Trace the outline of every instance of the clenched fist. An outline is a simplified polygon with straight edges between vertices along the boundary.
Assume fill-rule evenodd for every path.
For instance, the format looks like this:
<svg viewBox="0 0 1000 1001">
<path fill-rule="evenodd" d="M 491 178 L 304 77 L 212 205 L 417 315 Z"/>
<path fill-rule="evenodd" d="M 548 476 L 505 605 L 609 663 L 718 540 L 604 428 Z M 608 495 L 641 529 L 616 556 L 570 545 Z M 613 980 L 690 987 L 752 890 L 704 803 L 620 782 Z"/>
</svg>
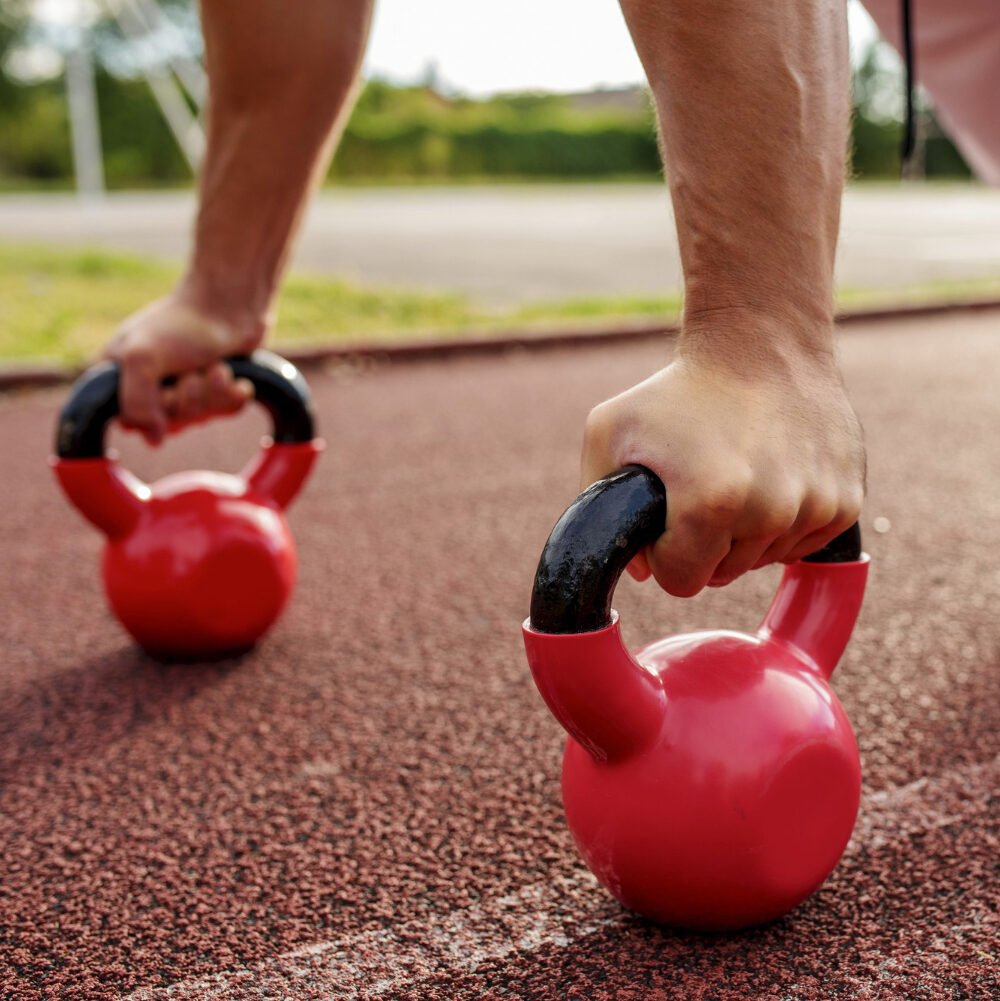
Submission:
<svg viewBox="0 0 1000 1001">
<path fill-rule="evenodd" d="M 652 575 L 665 590 L 676 596 L 692 596 L 706 586 L 724 586 L 748 571 L 774 562 L 793 562 L 817 550 L 858 519 L 865 491 L 865 454 L 860 425 L 847 398 L 832 354 L 758 353 L 745 365 L 716 359 L 696 351 L 684 352 L 683 337 L 677 359 L 642 383 L 593 409 L 587 422 L 582 460 L 582 487 L 630 463 L 646 466 L 660 477 L 668 492 L 668 516 L 664 534 L 628 567 L 639 581 Z"/>
<path fill-rule="evenodd" d="M 202 307 L 181 289 L 154 302 L 125 320 L 104 354 L 121 365 L 120 416 L 124 425 L 140 430 L 152 444 L 161 441 L 169 426 L 178 426 L 219 414 L 237 412 L 253 395 L 253 387 L 244 380 L 234 380 L 231 370 L 221 360 L 224 356 L 249 353 L 263 340 L 266 325 L 217 315 Z M 160 385 L 166 376 L 178 377 L 169 386 Z"/>
</svg>

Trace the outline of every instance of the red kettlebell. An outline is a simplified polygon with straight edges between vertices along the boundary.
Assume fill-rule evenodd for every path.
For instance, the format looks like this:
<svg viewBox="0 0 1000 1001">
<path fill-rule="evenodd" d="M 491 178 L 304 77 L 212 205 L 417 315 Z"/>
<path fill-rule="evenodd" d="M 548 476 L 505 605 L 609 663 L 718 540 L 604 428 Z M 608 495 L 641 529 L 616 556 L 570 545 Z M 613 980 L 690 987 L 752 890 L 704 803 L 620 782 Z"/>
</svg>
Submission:
<svg viewBox="0 0 1000 1001">
<path fill-rule="evenodd" d="M 567 509 L 551 533 L 540 560 L 523 635 L 534 680 L 547 705 L 570 735 L 564 755 L 562 785 L 567 821 L 585 861 L 601 883 L 625 906 L 664 924 L 699 930 L 730 930 L 766 922 L 785 914 L 816 890 L 834 868 L 848 843 L 859 805 L 861 769 L 854 731 L 827 681 L 846 646 L 862 602 L 868 567 L 857 524 L 807 560 L 786 567 L 778 592 L 756 635 L 719 630 L 665 638 L 633 654 L 625 647 L 611 602 L 615 584 L 628 562 L 664 531 L 667 498 L 661 481 L 647 469 L 632 465 L 591 486 Z"/>
<path fill-rule="evenodd" d="M 314 419 L 307 385 L 295 366 L 274 354 L 260 350 L 251 356 L 227 359 L 235 377 L 247 379 L 254 385 L 256 401 L 269 411 L 274 431 L 252 463 L 238 475 L 204 471 L 177 472 L 147 486 L 104 452 L 105 427 L 118 413 L 118 366 L 109 362 L 93 367 L 77 381 L 59 417 L 54 468 L 63 490 L 81 513 L 108 537 L 103 558 L 103 576 L 108 602 L 123 626 L 150 655 L 162 659 L 213 659 L 249 649 L 274 624 L 293 591 L 297 569 L 295 546 L 283 511 L 299 491 L 324 444 L 314 436 Z"/>
</svg>

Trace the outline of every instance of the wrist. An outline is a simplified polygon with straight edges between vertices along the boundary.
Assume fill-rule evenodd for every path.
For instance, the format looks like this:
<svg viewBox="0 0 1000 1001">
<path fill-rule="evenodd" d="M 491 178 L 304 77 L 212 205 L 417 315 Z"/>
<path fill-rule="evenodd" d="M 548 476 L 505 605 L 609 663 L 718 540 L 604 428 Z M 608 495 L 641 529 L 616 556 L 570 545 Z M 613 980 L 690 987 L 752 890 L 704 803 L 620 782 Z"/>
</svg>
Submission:
<svg viewBox="0 0 1000 1001">
<path fill-rule="evenodd" d="M 247 283 L 244 277 L 193 267 L 182 278 L 174 292 L 175 299 L 230 330 L 235 344 L 257 346 L 273 325 L 273 291 L 269 288 Z"/>
<path fill-rule="evenodd" d="M 693 312 L 686 308 L 681 334 L 678 340 L 678 357 L 701 368 L 724 372 L 747 380 L 801 378 L 840 378 L 836 357 L 834 324 L 831 310 L 824 315 L 822 310 L 806 313 L 785 307 L 766 309 L 754 306 L 724 306 Z"/>
</svg>

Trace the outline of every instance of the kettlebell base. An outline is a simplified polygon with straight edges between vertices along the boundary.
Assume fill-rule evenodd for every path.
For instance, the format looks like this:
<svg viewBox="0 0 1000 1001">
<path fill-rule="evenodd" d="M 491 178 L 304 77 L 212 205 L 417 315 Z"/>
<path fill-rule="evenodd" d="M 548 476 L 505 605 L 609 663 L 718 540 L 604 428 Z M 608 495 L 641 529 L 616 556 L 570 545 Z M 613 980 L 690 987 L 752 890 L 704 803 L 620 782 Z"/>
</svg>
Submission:
<svg viewBox="0 0 1000 1001">
<path fill-rule="evenodd" d="M 675 920 L 653 913 L 637 910 L 618 900 L 622 908 L 627 912 L 661 927 L 684 933 L 721 936 L 766 927 L 782 920 L 794 912 L 805 901 L 801 901 L 793 906 L 779 913 L 767 915 L 754 919 L 728 922 L 718 921 Z"/>
<path fill-rule="evenodd" d="M 257 642 L 222 649 L 202 651 L 180 650 L 160 650 L 144 646 L 136 641 L 137 648 L 149 659 L 162 666 L 181 665 L 214 664 L 225 661 L 238 661 L 253 651 L 257 647 Z"/>
</svg>

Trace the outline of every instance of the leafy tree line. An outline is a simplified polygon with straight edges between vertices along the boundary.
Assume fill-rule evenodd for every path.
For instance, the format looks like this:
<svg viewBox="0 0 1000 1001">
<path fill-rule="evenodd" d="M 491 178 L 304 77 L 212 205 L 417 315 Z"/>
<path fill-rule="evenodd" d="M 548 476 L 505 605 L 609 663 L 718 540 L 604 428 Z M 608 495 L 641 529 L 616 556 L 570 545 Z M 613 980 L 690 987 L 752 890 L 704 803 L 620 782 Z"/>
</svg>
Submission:
<svg viewBox="0 0 1000 1001">
<path fill-rule="evenodd" d="M 648 103 L 632 100 L 592 102 L 563 95 L 515 94 L 480 100 L 445 97 L 429 86 L 398 87 L 375 79 L 364 87 L 330 172 L 334 178 L 394 181 L 417 179 L 513 178 L 550 179 L 568 178 L 655 177 L 661 169 L 653 118 Z M 97 85 L 106 176 L 110 187 L 140 187 L 188 183 L 190 173 L 145 83 L 131 73 L 113 24 L 102 24 L 96 33 L 98 54 Z M 61 79 L 24 85 L 0 71 L 0 185 L 71 185 L 72 161 L 67 108 Z M 899 120 L 878 107 L 898 83 L 881 65 L 874 48 L 855 74 L 855 111 L 853 123 L 853 173 L 862 178 L 898 177 L 900 132 Z M 966 177 L 969 171 L 951 143 L 937 130 L 929 111 L 923 112 L 928 134 L 924 146 L 926 174 L 933 177 Z M 24 38 L 24 23 L 10 17 L 0 21 L 0 67 L 9 48 Z"/>
<path fill-rule="evenodd" d="M 524 94 L 498 97 L 486 100 L 447 99 L 427 87 L 399 88 L 378 80 L 367 83 L 348 125 L 332 169 L 334 176 L 350 178 L 428 178 L 453 179 L 473 177 L 592 178 L 629 175 L 654 176 L 661 168 L 652 116 L 647 106 L 584 109 L 565 96 Z"/>
</svg>

